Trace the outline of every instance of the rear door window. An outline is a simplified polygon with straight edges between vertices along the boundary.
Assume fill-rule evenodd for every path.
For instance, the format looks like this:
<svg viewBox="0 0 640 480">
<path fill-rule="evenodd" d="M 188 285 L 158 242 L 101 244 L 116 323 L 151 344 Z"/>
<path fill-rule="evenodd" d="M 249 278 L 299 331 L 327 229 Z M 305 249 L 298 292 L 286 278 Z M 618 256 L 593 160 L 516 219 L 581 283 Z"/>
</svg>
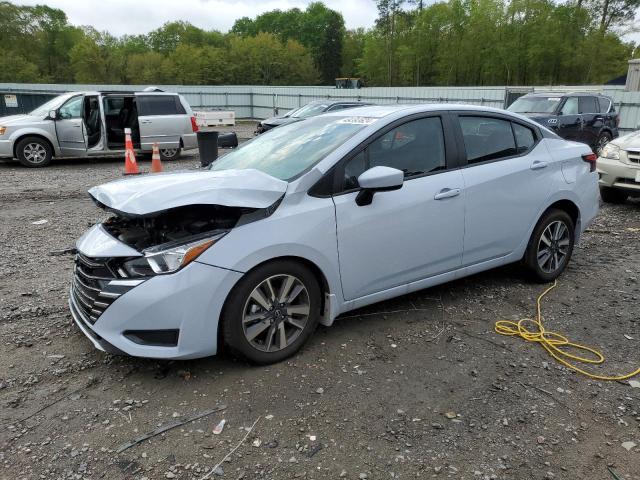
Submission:
<svg viewBox="0 0 640 480">
<path fill-rule="evenodd" d="M 468 164 L 472 164 L 514 156 L 519 153 L 515 141 L 510 121 L 495 118 L 479 116 L 461 116 L 459 119 L 464 141 Z"/>
<path fill-rule="evenodd" d="M 151 116 L 170 115 L 185 114 L 186 112 L 180 102 L 178 97 L 174 95 L 152 95 L 147 96 L 138 96 L 138 107 L 139 115 L 144 116 Z"/>
<path fill-rule="evenodd" d="M 599 109 L 596 97 L 590 96 L 586 96 L 582 97 L 579 97 L 579 114 L 589 114 L 598 113 Z"/>
<path fill-rule="evenodd" d="M 609 113 L 610 107 L 611 107 L 611 103 L 608 98 L 602 97 L 598 97 L 598 101 L 601 113 Z"/>
</svg>

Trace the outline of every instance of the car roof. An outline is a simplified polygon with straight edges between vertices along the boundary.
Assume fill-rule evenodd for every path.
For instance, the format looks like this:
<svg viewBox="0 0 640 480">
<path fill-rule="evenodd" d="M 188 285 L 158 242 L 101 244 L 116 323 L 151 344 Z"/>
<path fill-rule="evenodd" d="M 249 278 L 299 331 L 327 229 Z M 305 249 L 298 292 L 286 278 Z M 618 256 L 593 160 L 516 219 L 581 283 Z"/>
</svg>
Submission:
<svg viewBox="0 0 640 480">
<path fill-rule="evenodd" d="M 435 111 L 468 111 L 505 114 L 519 118 L 520 116 L 501 109 L 489 107 L 464 104 L 440 103 L 433 103 L 431 104 L 400 104 L 374 105 L 362 106 L 353 111 L 349 110 L 341 110 L 328 112 L 323 114 L 325 116 L 338 116 L 342 117 L 350 115 L 360 117 L 381 118 L 402 112 L 406 115 L 410 114 Z"/>
<path fill-rule="evenodd" d="M 530 97 L 555 97 L 578 96 L 594 96 L 610 98 L 598 92 L 581 92 L 577 91 L 573 92 L 558 92 L 550 91 L 548 92 L 531 92 L 524 95 Z"/>
</svg>

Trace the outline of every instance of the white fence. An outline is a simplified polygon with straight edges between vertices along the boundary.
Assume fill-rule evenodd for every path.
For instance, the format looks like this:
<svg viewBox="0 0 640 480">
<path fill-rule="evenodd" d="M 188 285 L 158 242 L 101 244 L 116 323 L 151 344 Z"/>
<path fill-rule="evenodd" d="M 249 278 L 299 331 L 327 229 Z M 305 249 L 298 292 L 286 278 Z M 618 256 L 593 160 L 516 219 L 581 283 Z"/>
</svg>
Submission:
<svg viewBox="0 0 640 480">
<path fill-rule="evenodd" d="M 491 87 L 368 87 L 357 90 L 339 89 L 328 87 L 229 86 L 198 86 L 168 85 L 159 87 L 165 90 L 181 93 L 195 110 L 220 109 L 234 111 L 236 118 L 264 119 L 277 112 L 281 114 L 292 108 L 296 108 L 312 100 L 337 99 L 357 100 L 379 104 L 400 103 L 463 103 L 503 108 L 510 91 L 583 91 L 588 90 L 603 93 L 612 97 L 621 116 L 620 129 L 626 131 L 640 129 L 640 92 L 626 92 L 622 86 L 567 86 L 545 87 L 507 87 L 503 86 Z M 118 91 L 139 91 L 146 87 L 142 85 L 15 84 L 0 83 L 0 92 L 33 93 L 49 94 L 58 92 L 99 90 Z"/>
</svg>

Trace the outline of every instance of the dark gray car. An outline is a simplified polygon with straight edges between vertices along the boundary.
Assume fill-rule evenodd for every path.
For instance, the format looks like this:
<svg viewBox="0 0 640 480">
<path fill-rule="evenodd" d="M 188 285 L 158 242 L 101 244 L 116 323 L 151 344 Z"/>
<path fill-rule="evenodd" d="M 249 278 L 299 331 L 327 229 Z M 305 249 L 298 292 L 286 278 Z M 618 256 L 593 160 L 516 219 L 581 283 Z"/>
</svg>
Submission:
<svg viewBox="0 0 640 480">
<path fill-rule="evenodd" d="M 372 103 L 352 101 L 320 101 L 313 101 L 297 109 L 292 110 L 281 116 L 275 116 L 262 121 L 258 125 L 255 133 L 260 134 L 277 126 L 288 124 L 321 114 L 326 112 L 346 109 L 369 105 Z"/>
</svg>

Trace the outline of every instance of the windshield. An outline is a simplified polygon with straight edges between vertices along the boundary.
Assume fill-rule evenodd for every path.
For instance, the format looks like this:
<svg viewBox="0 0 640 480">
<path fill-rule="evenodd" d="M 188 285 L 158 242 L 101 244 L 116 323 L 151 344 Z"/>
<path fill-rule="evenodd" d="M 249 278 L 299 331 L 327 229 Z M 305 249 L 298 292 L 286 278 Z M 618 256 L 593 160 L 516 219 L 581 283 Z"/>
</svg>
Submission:
<svg viewBox="0 0 640 480">
<path fill-rule="evenodd" d="M 524 96 L 519 98 L 511 105 L 506 110 L 517 113 L 553 113 L 561 101 L 561 97 L 552 97 Z"/>
<path fill-rule="evenodd" d="M 353 117 L 322 116 L 278 127 L 261 135 L 212 163 L 210 168 L 215 171 L 233 169 L 256 169 L 282 180 L 289 181 L 317 163 L 360 130 L 376 119 Z"/>
<path fill-rule="evenodd" d="M 300 108 L 290 115 L 293 118 L 306 118 L 318 115 L 322 113 L 327 109 L 328 105 L 319 103 L 310 103 Z"/>
<path fill-rule="evenodd" d="M 29 115 L 36 116 L 43 116 L 43 117 L 48 115 L 49 111 L 55 110 L 63 104 L 71 95 L 62 95 L 54 98 L 50 100 L 34 110 L 29 113 Z"/>
</svg>

